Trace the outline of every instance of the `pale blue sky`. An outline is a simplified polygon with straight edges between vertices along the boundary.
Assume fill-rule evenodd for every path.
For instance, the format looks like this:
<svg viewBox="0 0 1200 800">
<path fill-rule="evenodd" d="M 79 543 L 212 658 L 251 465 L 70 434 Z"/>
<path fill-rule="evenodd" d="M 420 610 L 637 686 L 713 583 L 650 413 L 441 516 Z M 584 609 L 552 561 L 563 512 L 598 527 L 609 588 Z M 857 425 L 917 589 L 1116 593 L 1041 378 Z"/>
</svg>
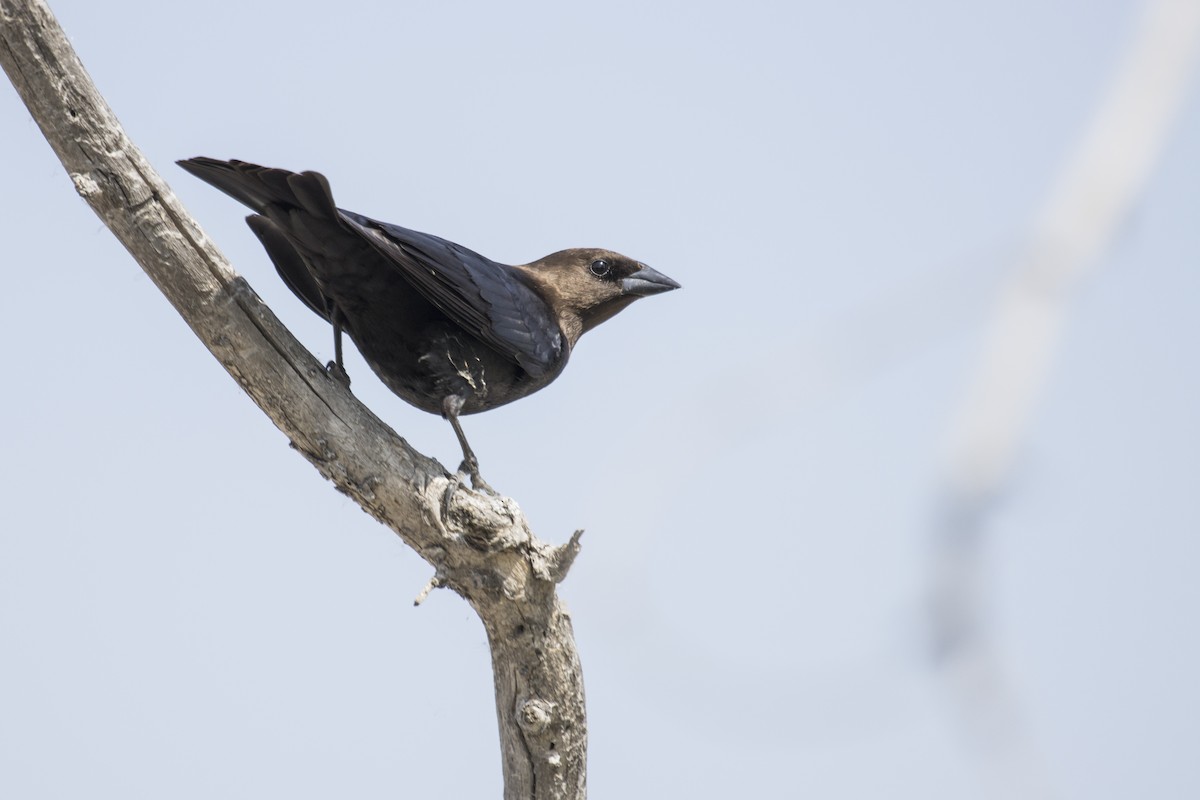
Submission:
<svg viewBox="0 0 1200 800">
<path fill-rule="evenodd" d="M 464 421 L 488 482 L 519 500 L 541 537 L 558 541 L 584 526 L 584 551 L 562 593 L 573 612 L 589 697 L 591 795 L 597 798 L 975 798 L 991 781 L 925 648 L 924 605 L 946 427 L 971 372 L 994 291 L 1113 73 L 1140 6 L 1132 2 L 707 3 L 462 3 L 163 2 L 51 3 L 92 75 L 131 135 L 238 269 L 318 357 L 329 358 L 329 329 L 289 294 L 242 220 L 246 209 L 173 166 L 176 158 L 206 154 L 326 173 L 340 206 L 452 239 L 497 259 L 520 263 L 567 246 L 609 246 L 679 279 L 684 290 L 641 302 L 585 338 L 555 385 L 523 402 Z M 445 591 L 412 608 L 431 568 L 320 478 L 229 379 L 81 200 L 12 90 L 0 90 L 0 133 L 7 155 L 0 206 L 6 280 L 0 324 L 8 355 L 0 484 L 0 796 L 8 798 L 499 797 L 500 767 L 484 631 L 464 601 Z M 1195 565 L 1200 562 L 1200 314 L 1200 88 L 1194 87 L 1136 211 L 1074 299 L 1065 340 L 1004 500 L 988 520 L 984 589 L 991 642 L 1011 680 L 1029 737 L 1058 798 L 1200 797 L 1200 639 Z M 347 362 L 357 395 L 423 452 L 457 464 L 450 425 L 391 396 L 354 353 Z"/>
</svg>

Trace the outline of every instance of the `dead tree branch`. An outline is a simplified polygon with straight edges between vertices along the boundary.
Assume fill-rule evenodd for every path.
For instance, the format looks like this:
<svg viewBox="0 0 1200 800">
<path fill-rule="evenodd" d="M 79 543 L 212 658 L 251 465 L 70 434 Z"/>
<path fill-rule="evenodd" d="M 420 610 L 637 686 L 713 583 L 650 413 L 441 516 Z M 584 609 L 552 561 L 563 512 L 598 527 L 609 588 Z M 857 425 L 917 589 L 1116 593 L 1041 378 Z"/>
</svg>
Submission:
<svg viewBox="0 0 1200 800">
<path fill-rule="evenodd" d="M 396 533 L 436 569 L 435 585 L 450 587 L 464 597 L 482 618 L 491 647 L 501 738 L 506 798 L 584 798 L 586 790 L 586 726 L 582 677 L 569 617 L 555 592 L 578 550 L 578 536 L 557 548 L 535 538 L 515 501 L 458 491 L 442 506 L 449 475 L 439 463 L 417 452 L 326 373 L 321 364 L 297 342 L 216 249 L 126 135 L 90 79 L 48 7 L 40 0 L 0 0 L 0 62 L 84 199 L 133 256 L 208 349 L 294 446 L 339 490 Z"/>
</svg>

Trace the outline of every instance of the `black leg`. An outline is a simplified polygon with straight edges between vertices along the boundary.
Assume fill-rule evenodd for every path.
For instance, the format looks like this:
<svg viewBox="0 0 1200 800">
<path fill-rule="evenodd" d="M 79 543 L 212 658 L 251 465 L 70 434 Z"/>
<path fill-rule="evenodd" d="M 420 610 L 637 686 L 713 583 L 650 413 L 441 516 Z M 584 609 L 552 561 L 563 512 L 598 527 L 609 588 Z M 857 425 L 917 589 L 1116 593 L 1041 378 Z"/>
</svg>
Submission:
<svg viewBox="0 0 1200 800">
<path fill-rule="evenodd" d="M 333 378 L 343 384 L 346 388 L 350 388 L 350 378 L 344 367 L 343 362 L 342 336 L 343 330 L 342 324 L 343 320 L 339 307 L 333 303 L 330 318 L 334 334 L 334 340 L 335 360 L 328 363 L 325 368 Z"/>
<path fill-rule="evenodd" d="M 478 461 L 469 444 L 458 418 L 460 412 L 464 402 L 464 398 L 458 395 L 450 395 L 443 400 L 443 414 L 450 422 L 458 439 L 463 452 L 463 461 L 459 468 L 459 473 L 469 475 L 474 489 L 494 495 L 495 491 L 484 481 L 480 474 Z"/>
</svg>

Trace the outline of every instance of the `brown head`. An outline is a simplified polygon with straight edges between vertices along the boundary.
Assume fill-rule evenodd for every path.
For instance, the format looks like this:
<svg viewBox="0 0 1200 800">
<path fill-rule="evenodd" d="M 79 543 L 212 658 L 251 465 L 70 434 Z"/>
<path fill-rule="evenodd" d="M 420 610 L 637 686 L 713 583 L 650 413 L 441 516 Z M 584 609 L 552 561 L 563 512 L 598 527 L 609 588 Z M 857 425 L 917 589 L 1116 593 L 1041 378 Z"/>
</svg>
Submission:
<svg viewBox="0 0 1200 800">
<path fill-rule="evenodd" d="M 556 313 L 559 325 L 572 347 L 583 333 L 612 317 L 638 298 L 681 288 L 677 282 L 641 263 L 609 250 L 586 248 L 562 250 L 528 264 L 514 267 L 526 276 Z"/>
</svg>

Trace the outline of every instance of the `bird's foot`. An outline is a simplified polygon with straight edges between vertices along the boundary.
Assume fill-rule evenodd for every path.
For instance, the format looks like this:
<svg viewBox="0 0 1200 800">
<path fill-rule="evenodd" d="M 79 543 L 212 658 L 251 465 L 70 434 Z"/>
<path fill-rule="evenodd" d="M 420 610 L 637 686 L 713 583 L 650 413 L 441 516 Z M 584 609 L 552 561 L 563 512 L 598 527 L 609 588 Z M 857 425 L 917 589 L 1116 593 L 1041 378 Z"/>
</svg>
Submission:
<svg viewBox="0 0 1200 800">
<path fill-rule="evenodd" d="M 499 497 L 499 495 L 479 474 L 477 464 L 472 470 L 472 465 L 465 460 L 457 470 L 455 474 L 451 475 L 442 499 L 442 506 L 443 516 L 449 507 L 453 495 L 461 488 L 465 487 L 469 478 L 473 491 L 480 492 L 493 497 Z"/>
<path fill-rule="evenodd" d="M 498 496 L 498 494 L 482 477 L 479 471 L 478 463 L 472 459 L 468 459 L 463 461 L 458 468 L 457 477 L 462 480 L 469 476 L 474 490 L 494 496 Z"/>
<path fill-rule="evenodd" d="M 326 366 L 326 370 L 329 375 L 349 390 L 351 382 L 349 375 L 341 364 L 335 361 L 329 361 Z"/>
</svg>

